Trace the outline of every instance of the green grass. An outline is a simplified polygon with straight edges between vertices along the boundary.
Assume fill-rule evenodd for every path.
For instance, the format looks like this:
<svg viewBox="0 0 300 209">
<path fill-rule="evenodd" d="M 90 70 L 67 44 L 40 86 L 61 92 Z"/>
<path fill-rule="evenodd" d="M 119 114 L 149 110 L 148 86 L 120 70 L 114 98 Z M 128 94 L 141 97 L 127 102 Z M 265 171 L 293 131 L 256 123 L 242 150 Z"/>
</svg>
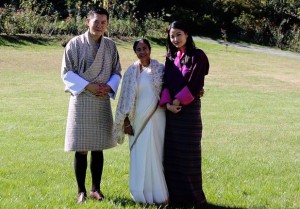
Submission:
<svg viewBox="0 0 300 209">
<path fill-rule="evenodd" d="M 206 79 L 206 93 L 202 100 L 202 114 L 204 126 L 203 139 L 203 175 L 204 189 L 211 208 L 221 208 L 293 209 L 300 208 L 300 86 L 300 77 L 299 60 L 247 51 L 230 47 L 226 50 L 224 46 L 210 43 L 196 42 L 207 54 L 211 64 L 210 72 Z M 76 201 L 76 185 L 73 169 L 73 161 L 74 153 L 67 153 L 63 151 L 68 98 L 68 94 L 64 93 L 64 87 L 60 77 L 60 67 L 63 50 L 59 43 L 43 44 L 28 41 L 23 44 L 15 44 L 1 38 L 3 44 L 0 48 L 0 157 L 0 208 L 78 208 Z M 103 176 L 102 189 L 107 198 L 101 203 L 90 200 L 79 208 L 137 208 L 146 207 L 133 202 L 129 193 L 129 151 L 127 141 L 122 145 L 105 152 L 105 164 Z M 123 71 L 137 58 L 132 50 L 132 43 L 118 41 L 118 45 Z M 153 44 L 152 57 L 163 62 L 165 50 L 164 46 Z M 90 175 L 88 171 L 86 184 L 88 189 L 91 182 Z M 111 101 L 114 109 L 117 101 Z"/>
</svg>

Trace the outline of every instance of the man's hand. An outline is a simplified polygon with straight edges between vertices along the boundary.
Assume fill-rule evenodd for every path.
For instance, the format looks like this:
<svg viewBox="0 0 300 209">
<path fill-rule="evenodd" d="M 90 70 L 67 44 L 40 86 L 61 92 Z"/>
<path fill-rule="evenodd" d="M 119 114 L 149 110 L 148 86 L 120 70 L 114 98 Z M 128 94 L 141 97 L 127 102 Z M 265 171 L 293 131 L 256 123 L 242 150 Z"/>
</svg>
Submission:
<svg viewBox="0 0 300 209">
<path fill-rule="evenodd" d="M 100 87 L 99 84 L 95 83 L 89 83 L 85 88 L 93 94 L 97 96 L 97 95 L 100 91 Z"/>
<path fill-rule="evenodd" d="M 109 85 L 100 83 L 89 83 L 86 87 L 86 89 L 92 93 L 96 96 L 105 96 L 112 91 L 111 87 Z"/>
<path fill-rule="evenodd" d="M 99 85 L 98 83 L 100 90 L 96 95 L 97 96 L 105 96 L 109 94 L 112 90 L 110 86 L 109 85 L 100 83 Z"/>
</svg>

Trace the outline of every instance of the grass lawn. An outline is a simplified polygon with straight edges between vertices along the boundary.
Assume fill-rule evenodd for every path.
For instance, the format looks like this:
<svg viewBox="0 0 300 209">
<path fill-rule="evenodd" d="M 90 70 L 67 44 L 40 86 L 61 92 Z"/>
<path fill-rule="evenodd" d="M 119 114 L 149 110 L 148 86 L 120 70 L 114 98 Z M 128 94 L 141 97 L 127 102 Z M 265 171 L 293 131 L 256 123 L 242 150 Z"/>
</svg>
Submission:
<svg viewBox="0 0 300 209">
<path fill-rule="evenodd" d="M 206 93 L 202 100 L 202 114 L 204 126 L 202 143 L 203 147 L 203 175 L 204 189 L 211 208 L 218 209 L 230 208 L 235 209 L 293 209 L 300 208 L 300 69 L 299 60 L 290 58 L 252 52 L 230 47 L 226 50 L 224 46 L 212 43 L 196 42 L 197 46 L 203 49 L 208 55 L 211 67 L 205 84 Z M 64 87 L 60 77 L 60 67 L 63 49 L 56 41 L 50 44 L 42 41 L 37 43 L 21 42 L 16 46 L 0 38 L 0 160 L 0 209 L 23 208 L 78 208 L 76 201 L 77 188 L 73 170 L 74 153 L 63 152 L 66 119 L 68 103 L 68 94 L 64 93 Z M 130 197 L 128 184 L 129 178 L 129 150 L 127 141 L 122 145 L 104 152 L 105 162 L 102 184 L 102 189 L 106 197 L 101 203 L 90 200 L 79 208 L 157 208 L 153 206 L 144 206 L 134 203 Z M 123 71 L 137 58 L 132 50 L 132 43 L 118 41 L 117 45 L 120 54 Z M 164 62 L 165 47 L 152 43 L 152 57 Z M 91 184 L 91 178 L 87 171 L 87 190 Z M 112 101 L 113 109 L 115 109 L 116 101 Z"/>
</svg>

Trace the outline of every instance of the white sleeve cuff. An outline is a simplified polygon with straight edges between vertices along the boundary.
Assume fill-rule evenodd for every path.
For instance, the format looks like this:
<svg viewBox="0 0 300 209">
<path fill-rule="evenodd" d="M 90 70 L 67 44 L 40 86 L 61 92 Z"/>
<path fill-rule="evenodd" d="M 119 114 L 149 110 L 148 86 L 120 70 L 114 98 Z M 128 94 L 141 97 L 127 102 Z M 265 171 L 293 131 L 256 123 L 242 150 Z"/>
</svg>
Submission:
<svg viewBox="0 0 300 209">
<path fill-rule="evenodd" d="M 109 96 L 113 99 L 115 99 L 117 92 L 118 88 L 121 78 L 118 74 L 115 74 L 111 75 L 111 76 L 108 82 L 107 81 L 107 85 L 109 85 L 113 91 L 114 92 L 109 93 Z"/>
<path fill-rule="evenodd" d="M 63 76 L 63 80 L 65 85 L 65 90 L 70 92 L 73 95 L 79 95 L 85 88 L 89 83 L 89 82 L 84 79 L 77 74 L 72 71 L 67 71 L 67 73 Z"/>
</svg>

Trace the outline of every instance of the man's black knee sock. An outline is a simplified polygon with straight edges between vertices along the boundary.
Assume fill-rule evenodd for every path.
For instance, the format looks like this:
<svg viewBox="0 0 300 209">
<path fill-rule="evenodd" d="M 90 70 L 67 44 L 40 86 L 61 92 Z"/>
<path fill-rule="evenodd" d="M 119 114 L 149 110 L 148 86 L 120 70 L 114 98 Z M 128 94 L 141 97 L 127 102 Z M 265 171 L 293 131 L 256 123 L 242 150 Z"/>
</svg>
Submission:
<svg viewBox="0 0 300 209">
<path fill-rule="evenodd" d="M 82 192 L 86 193 L 85 182 L 86 177 L 87 161 L 87 154 L 82 154 L 78 152 L 75 153 L 74 166 L 75 174 L 77 182 L 78 188 L 78 193 Z"/>
<path fill-rule="evenodd" d="M 103 168 L 104 159 L 103 155 L 103 151 L 92 151 L 91 154 L 91 161 L 90 168 L 92 176 L 92 191 L 100 191 L 100 186 L 102 174 Z"/>
</svg>

